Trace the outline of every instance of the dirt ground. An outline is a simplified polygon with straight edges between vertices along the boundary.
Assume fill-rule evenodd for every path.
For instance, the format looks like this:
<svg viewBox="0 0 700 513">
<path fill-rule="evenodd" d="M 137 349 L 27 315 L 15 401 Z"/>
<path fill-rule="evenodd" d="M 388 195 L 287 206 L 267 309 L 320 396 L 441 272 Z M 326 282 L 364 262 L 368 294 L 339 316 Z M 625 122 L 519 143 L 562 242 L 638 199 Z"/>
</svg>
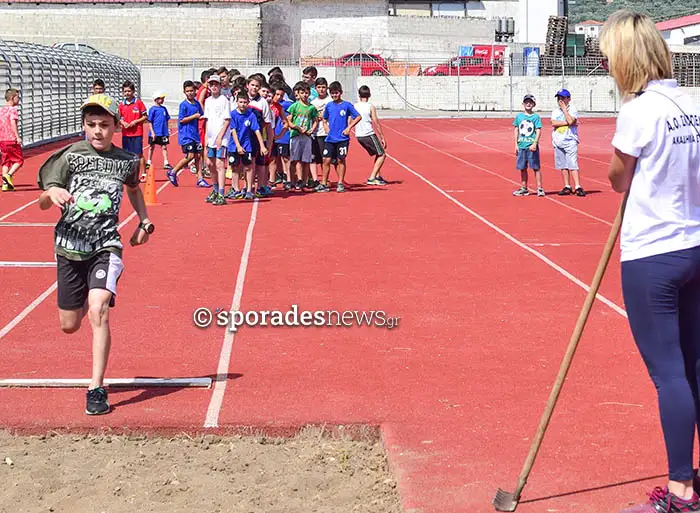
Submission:
<svg viewBox="0 0 700 513">
<path fill-rule="evenodd" d="M 400 502 L 395 480 L 390 474 L 382 447 L 378 442 L 330 438 L 319 428 L 310 428 L 289 439 L 243 436 L 219 437 L 211 435 L 194 438 L 185 435 L 169 438 L 159 438 L 142 436 L 76 435 L 51 434 L 36 436 L 15 436 L 0 430 L 0 512 L 5 513 L 201 513 L 335 513 L 401 513 Z"/>
</svg>

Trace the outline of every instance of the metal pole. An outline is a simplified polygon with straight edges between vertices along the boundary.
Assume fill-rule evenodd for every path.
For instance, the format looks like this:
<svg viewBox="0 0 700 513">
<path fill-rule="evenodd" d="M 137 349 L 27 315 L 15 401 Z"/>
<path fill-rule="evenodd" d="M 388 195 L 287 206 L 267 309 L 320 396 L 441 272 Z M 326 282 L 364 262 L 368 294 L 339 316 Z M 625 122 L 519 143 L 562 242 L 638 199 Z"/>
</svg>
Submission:
<svg viewBox="0 0 700 513">
<path fill-rule="evenodd" d="M 461 57 L 458 57 L 457 66 L 457 111 L 460 112 L 461 110 Z"/>
<path fill-rule="evenodd" d="M 407 111 L 408 109 L 408 102 L 407 98 L 408 94 L 408 74 L 407 61 L 404 61 L 404 110 Z"/>
<path fill-rule="evenodd" d="M 509 79 L 510 85 L 509 89 L 510 95 L 510 110 L 511 116 L 513 113 L 514 106 L 513 89 L 513 75 L 512 71 L 513 63 L 513 55 L 511 52 L 510 57 L 510 66 Z"/>
</svg>

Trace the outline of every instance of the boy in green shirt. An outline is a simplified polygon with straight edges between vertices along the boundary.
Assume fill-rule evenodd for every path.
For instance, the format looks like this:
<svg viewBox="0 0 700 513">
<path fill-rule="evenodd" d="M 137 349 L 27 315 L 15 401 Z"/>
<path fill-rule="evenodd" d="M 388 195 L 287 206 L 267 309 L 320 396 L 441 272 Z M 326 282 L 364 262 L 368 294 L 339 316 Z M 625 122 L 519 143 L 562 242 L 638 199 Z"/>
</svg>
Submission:
<svg viewBox="0 0 700 513">
<path fill-rule="evenodd" d="M 311 136 L 315 131 L 319 121 L 317 108 L 309 103 L 310 87 L 307 83 L 299 81 L 294 87 L 294 91 L 297 101 L 287 109 L 287 119 L 290 131 L 290 147 L 291 173 L 293 177 L 296 169 L 297 182 L 294 188 L 299 191 L 306 185 L 310 174 L 310 165 L 313 160 L 312 140 Z M 301 172 L 297 166 L 301 162 Z"/>
<path fill-rule="evenodd" d="M 528 165 L 533 169 L 538 187 L 537 196 L 545 197 L 545 192 L 542 186 L 542 179 L 540 169 L 540 154 L 538 145 L 541 134 L 542 124 L 540 116 L 533 112 L 536 102 L 533 95 L 527 94 L 523 99 L 524 112 L 519 113 L 513 122 L 516 151 L 516 169 L 520 170 L 522 184 L 520 188 L 513 192 L 513 196 L 529 196 L 528 183 Z"/>
</svg>

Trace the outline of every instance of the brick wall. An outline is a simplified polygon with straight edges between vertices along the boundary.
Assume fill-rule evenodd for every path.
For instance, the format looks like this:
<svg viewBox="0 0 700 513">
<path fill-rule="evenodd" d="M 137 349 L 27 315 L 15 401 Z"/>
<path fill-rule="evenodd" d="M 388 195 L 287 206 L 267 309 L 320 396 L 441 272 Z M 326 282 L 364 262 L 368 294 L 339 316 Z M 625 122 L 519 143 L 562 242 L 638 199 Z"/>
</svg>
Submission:
<svg viewBox="0 0 700 513">
<path fill-rule="evenodd" d="M 243 4 L 215 4 L 210 7 L 183 4 L 176 7 L 166 4 L 120 6 L 116 5 L 93 5 L 89 7 L 50 4 L 34 5 L 0 4 L 0 33 L 4 39 L 19 40 L 50 45 L 57 42 L 84 42 L 102 51 L 126 57 L 138 65 L 142 59 L 191 59 L 195 57 L 231 57 L 255 59 L 258 54 L 258 41 L 261 30 L 260 9 L 259 5 Z"/>
</svg>

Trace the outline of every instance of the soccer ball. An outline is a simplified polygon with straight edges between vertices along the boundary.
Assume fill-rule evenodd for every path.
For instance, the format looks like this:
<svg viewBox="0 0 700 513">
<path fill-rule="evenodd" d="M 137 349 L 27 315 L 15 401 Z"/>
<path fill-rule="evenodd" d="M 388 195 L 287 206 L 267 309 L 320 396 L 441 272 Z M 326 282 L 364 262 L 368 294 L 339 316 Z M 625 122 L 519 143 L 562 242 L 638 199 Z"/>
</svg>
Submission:
<svg viewBox="0 0 700 513">
<path fill-rule="evenodd" d="M 519 132 L 522 137 L 530 137 L 534 134 L 535 130 L 534 124 L 529 120 L 522 120 L 519 126 Z"/>
</svg>

